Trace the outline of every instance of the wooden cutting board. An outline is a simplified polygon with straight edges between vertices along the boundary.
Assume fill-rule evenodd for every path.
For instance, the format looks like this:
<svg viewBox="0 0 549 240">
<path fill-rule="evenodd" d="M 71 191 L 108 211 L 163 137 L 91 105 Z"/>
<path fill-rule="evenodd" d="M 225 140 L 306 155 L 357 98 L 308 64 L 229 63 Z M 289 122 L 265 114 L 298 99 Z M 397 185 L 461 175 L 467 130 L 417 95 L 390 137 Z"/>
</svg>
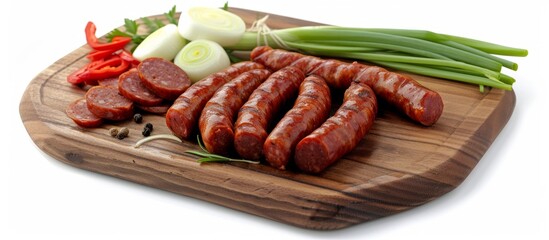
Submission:
<svg viewBox="0 0 549 240">
<path fill-rule="evenodd" d="M 86 55 L 91 48 L 82 46 L 54 63 L 35 77 L 27 88 L 20 102 L 20 115 L 29 134 L 38 147 L 53 158 L 72 166 L 104 174 L 207 201 L 281 222 L 311 229 L 338 229 L 397 213 L 421 205 L 439 197 L 457 187 L 469 174 L 505 125 L 513 112 L 515 101 L 515 92 L 492 89 L 480 93 L 477 86 L 412 75 L 418 81 L 441 94 L 445 107 L 440 119 L 433 127 L 424 127 L 410 121 L 390 107 L 382 106 L 373 127 L 357 148 L 320 175 L 309 175 L 293 171 L 279 171 L 263 164 L 223 163 L 198 164 L 195 156 L 183 152 L 190 149 L 199 149 L 195 142 L 154 141 L 134 149 L 133 144 L 142 138 L 141 131 L 144 125 L 130 121 L 103 125 L 99 128 L 87 129 L 79 127 L 65 115 L 65 108 L 72 101 L 83 96 L 85 91 L 66 82 L 66 76 L 87 63 Z M 286 17 L 271 15 L 268 22 L 271 28 L 282 28 L 317 24 Z M 154 124 L 154 134 L 170 133 L 163 116 L 146 115 L 143 120 Z M 107 131 L 112 127 L 130 127 L 130 136 L 123 141 L 110 137 Z M 232 11 L 241 16 L 248 24 L 266 14 L 247 10 L 233 8 Z"/>
</svg>

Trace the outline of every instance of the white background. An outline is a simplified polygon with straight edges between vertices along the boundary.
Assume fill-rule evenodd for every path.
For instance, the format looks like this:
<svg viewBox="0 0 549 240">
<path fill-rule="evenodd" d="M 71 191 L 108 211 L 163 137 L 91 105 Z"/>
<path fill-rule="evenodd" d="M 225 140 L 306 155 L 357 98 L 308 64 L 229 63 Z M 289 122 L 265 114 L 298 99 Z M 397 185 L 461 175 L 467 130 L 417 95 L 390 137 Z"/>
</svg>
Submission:
<svg viewBox="0 0 549 240">
<path fill-rule="evenodd" d="M 123 24 L 123 19 L 162 14 L 176 4 L 180 10 L 184 4 L 192 4 L 191 0 L 169 1 L 160 0 L 104 1 L 21 1 L 1 2 L 2 17 L 0 91 L 2 111 L 0 115 L 1 126 L 0 195 L 0 239 L 41 239 L 47 236 L 57 239 L 184 239 L 195 238 L 286 239 L 395 239 L 410 238 L 433 239 L 470 239 L 476 237 L 527 239 L 548 239 L 548 217 L 547 110 L 547 77 L 540 74 L 541 60 L 548 56 L 547 47 L 542 45 L 542 30 L 546 32 L 548 19 L 541 15 L 549 10 L 536 1 L 375 1 L 230 1 L 231 6 L 274 13 L 341 26 L 422 29 L 474 38 L 528 49 L 530 53 L 527 58 L 509 58 L 519 63 L 519 72 L 507 72 L 518 80 L 514 86 L 517 102 L 511 119 L 468 178 L 457 189 L 428 204 L 400 214 L 337 231 L 315 231 L 301 229 L 190 198 L 154 189 L 114 178 L 77 169 L 54 160 L 37 148 L 25 130 L 19 115 L 19 102 L 28 83 L 40 72 L 57 60 L 86 43 L 83 29 L 88 20 L 96 22 L 99 36 Z M 223 6 L 224 0 L 214 1 L 193 1 L 199 5 Z"/>
</svg>

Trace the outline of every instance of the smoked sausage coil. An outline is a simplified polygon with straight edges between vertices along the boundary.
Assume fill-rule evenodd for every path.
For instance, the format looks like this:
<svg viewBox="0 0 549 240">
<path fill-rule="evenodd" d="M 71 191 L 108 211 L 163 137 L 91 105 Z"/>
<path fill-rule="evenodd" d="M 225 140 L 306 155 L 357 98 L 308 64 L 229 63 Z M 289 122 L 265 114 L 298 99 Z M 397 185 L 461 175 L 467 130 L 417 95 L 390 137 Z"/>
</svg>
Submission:
<svg viewBox="0 0 549 240">
<path fill-rule="evenodd" d="M 252 93 L 247 102 L 243 105 L 238 114 L 238 117 L 235 123 L 235 135 L 234 146 L 238 154 L 245 159 L 254 160 L 259 160 L 262 156 L 263 145 L 268 135 L 268 127 L 274 116 L 280 109 L 282 105 L 293 97 L 297 92 L 301 83 L 305 76 L 301 70 L 295 67 L 288 66 L 275 72 Z"/>
<path fill-rule="evenodd" d="M 246 61 L 244 62 L 236 63 L 220 72 L 212 74 L 192 85 L 175 100 L 173 104 L 168 110 L 166 114 L 166 124 L 174 134 L 180 138 L 187 139 L 191 136 L 196 126 L 202 110 L 208 101 L 221 86 L 244 72 L 254 69 L 263 69 L 264 65 L 254 62 Z"/>
<path fill-rule="evenodd" d="M 268 69 L 254 69 L 240 75 L 221 87 L 207 103 L 202 111 L 199 121 L 199 127 L 204 145 L 209 152 L 218 154 L 227 155 L 233 147 L 234 136 L 233 123 L 238 111 L 251 94 L 271 73 Z"/>
<path fill-rule="evenodd" d="M 413 120 L 426 126 L 433 125 L 439 118 L 443 111 L 443 102 L 441 97 L 438 93 L 423 86 L 408 76 L 388 71 L 380 67 L 366 65 L 354 62 L 348 63 L 336 60 L 325 60 L 318 58 L 304 55 L 299 53 L 276 49 L 276 50 L 266 46 L 261 46 L 255 48 L 251 53 L 252 60 L 260 63 L 271 69 L 276 70 L 287 65 L 292 65 L 300 68 L 308 74 L 315 74 L 324 78 L 330 87 L 344 89 L 348 87 L 352 81 L 363 82 L 370 86 L 378 97 L 390 103 Z"/>
<path fill-rule="evenodd" d="M 299 141 L 321 125 L 329 116 L 331 104 L 331 99 L 330 90 L 324 79 L 315 75 L 312 75 L 305 78 L 300 86 L 298 96 L 291 110 L 288 111 L 271 132 L 264 143 L 263 149 L 266 161 L 272 166 L 279 169 L 285 169 L 288 164 L 293 157 L 295 147 Z"/>
<path fill-rule="evenodd" d="M 294 159 L 297 167 L 305 172 L 314 173 L 319 173 L 356 147 L 371 127 L 377 113 L 377 101 L 373 91 L 369 86 L 364 83 L 357 83 L 353 82 L 345 92 L 343 102 L 334 115 L 327 120 L 322 125 L 300 141 L 296 146 Z"/>
</svg>

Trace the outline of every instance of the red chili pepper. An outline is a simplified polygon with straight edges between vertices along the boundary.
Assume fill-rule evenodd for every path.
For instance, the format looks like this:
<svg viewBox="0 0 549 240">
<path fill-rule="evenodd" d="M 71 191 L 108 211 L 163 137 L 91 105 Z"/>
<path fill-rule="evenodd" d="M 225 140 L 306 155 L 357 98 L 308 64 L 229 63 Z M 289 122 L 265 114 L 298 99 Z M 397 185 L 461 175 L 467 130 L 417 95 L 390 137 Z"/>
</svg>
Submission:
<svg viewBox="0 0 549 240">
<path fill-rule="evenodd" d="M 122 59 L 131 63 L 132 67 L 137 67 L 138 64 L 139 66 L 140 61 L 134 57 L 131 53 L 125 50 L 122 50 L 119 54 L 119 55 Z"/>
<path fill-rule="evenodd" d="M 128 37 L 114 37 L 110 43 L 104 43 L 100 42 L 95 35 L 96 27 L 93 22 L 88 22 L 85 31 L 88 45 L 94 49 L 86 57 L 91 60 L 91 62 L 67 76 L 67 81 L 73 84 L 80 84 L 84 83 L 92 85 L 97 85 L 97 80 L 112 77 L 118 76 L 129 68 L 131 63 L 132 66 L 139 64 L 138 60 L 134 58 L 131 54 L 123 49 L 132 39 Z M 120 51 L 119 54 L 115 52 Z"/>
<path fill-rule="evenodd" d="M 103 43 L 99 42 L 99 41 L 95 34 L 96 30 L 96 26 L 92 21 L 88 22 L 85 29 L 86 39 L 89 46 L 96 50 L 105 50 L 114 49 L 118 50 L 121 49 L 130 42 L 131 42 L 131 38 L 129 37 L 121 37 L 113 38 L 113 41 L 109 43 Z"/>
<path fill-rule="evenodd" d="M 83 75 L 87 78 L 86 83 L 92 85 L 96 85 L 98 79 L 102 79 L 117 76 L 121 74 L 126 71 L 130 67 L 130 63 L 124 60 L 118 55 L 114 55 L 109 59 L 103 62 L 90 67 L 88 71 Z"/>
<path fill-rule="evenodd" d="M 98 61 L 108 57 L 112 55 L 118 50 L 114 49 L 109 49 L 107 50 L 92 50 L 86 57 L 92 61 Z"/>
<path fill-rule="evenodd" d="M 130 63 L 124 60 L 118 55 L 113 55 L 113 56 L 104 60 L 95 61 L 90 63 L 82 68 L 74 72 L 67 77 L 67 81 L 73 84 L 77 84 L 84 83 L 91 85 L 97 85 L 97 80 L 112 77 L 118 76 L 124 72 L 130 67 Z"/>
<path fill-rule="evenodd" d="M 103 60 L 99 60 L 97 61 L 91 62 L 67 76 L 67 80 L 68 82 L 76 85 L 79 84 L 84 83 L 86 80 L 86 75 L 90 68 L 103 62 Z"/>
</svg>

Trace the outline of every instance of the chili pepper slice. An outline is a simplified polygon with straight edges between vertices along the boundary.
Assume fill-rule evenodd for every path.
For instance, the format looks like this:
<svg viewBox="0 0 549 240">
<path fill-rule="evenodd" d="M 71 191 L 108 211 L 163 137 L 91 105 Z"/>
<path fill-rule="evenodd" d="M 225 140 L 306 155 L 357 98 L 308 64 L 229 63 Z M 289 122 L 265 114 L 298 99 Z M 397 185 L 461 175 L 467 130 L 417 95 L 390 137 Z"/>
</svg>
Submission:
<svg viewBox="0 0 549 240">
<path fill-rule="evenodd" d="M 92 50 L 86 57 L 93 62 L 94 61 L 98 61 L 108 57 L 112 55 L 117 51 L 119 50 L 115 49 L 109 49 L 107 50 Z"/>
<path fill-rule="evenodd" d="M 118 55 L 113 55 L 113 56 L 104 60 L 95 61 L 88 64 L 83 67 L 72 73 L 67 77 L 67 81 L 73 84 L 78 84 L 85 83 L 91 85 L 97 85 L 97 80 L 112 77 L 118 76 L 125 71 L 130 67 L 130 63 L 128 61 L 124 60 Z"/>
<path fill-rule="evenodd" d="M 124 72 L 130 67 L 130 63 L 124 60 L 118 55 L 114 55 L 111 58 L 93 66 L 91 66 L 85 74 L 83 74 L 86 79 L 85 82 L 91 85 L 96 85 L 98 79 L 103 79 L 120 75 Z"/>
<path fill-rule="evenodd" d="M 103 62 L 103 60 L 99 60 L 97 61 L 91 62 L 85 65 L 79 69 L 67 76 L 67 80 L 68 82 L 76 85 L 79 84 L 84 83 L 86 80 L 86 75 L 90 68 Z"/>
<path fill-rule="evenodd" d="M 89 46 L 96 50 L 103 50 L 114 49 L 118 50 L 121 49 L 130 42 L 131 42 L 131 38 L 129 37 L 123 37 L 113 38 L 113 41 L 109 43 L 101 43 L 98 39 L 95 34 L 96 30 L 96 26 L 93 22 L 89 21 L 86 26 L 85 31 L 86 39 Z"/>
<path fill-rule="evenodd" d="M 125 50 L 122 50 L 119 54 L 119 55 L 122 59 L 131 63 L 132 67 L 137 67 L 138 64 L 139 66 L 140 61 L 134 57 L 131 53 Z"/>
<path fill-rule="evenodd" d="M 92 50 L 86 57 L 92 61 L 97 61 L 108 57 L 112 55 L 116 52 L 120 50 L 121 49 L 111 48 L 113 49 L 101 50 Z M 124 60 L 129 61 L 133 64 L 136 60 L 138 65 L 139 63 L 138 59 L 133 58 L 132 54 L 123 49 L 124 53 L 125 54 L 119 54 Z M 124 37 L 119 36 L 115 36 L 112 40 L 114 42 L 120 41 L 124 41 Z"/>
</svg>

